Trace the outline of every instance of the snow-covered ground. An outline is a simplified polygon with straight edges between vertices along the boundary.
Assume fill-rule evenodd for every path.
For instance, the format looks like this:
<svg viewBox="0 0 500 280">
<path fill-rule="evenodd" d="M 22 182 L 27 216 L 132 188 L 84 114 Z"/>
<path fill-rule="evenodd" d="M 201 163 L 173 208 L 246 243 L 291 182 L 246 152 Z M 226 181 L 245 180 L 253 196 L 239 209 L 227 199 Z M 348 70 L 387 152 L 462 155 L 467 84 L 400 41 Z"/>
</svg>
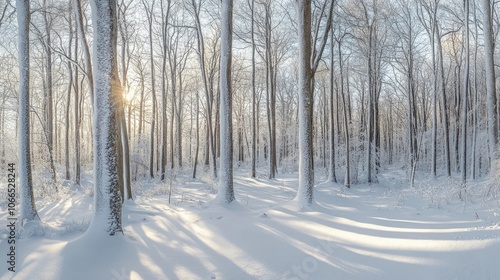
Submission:
<svg viewBox="0 0 500 280">
<path fill-rule="evenodd" d="M 471 189 L 464 203 L 453 191 L 458 189 L 443 181 L 418 181 L 414 189 L 407 188 L 403 173 L 395 171 L 385 172 L 377 185 L 354 185 L 352 189 L 345 189 L 337 184 L 318 184 L 315 190 L 317 205 L 305 210 L 297 209 L 292 201 L 297 188 L 298 174 L 285 175 L 279 174 L 277 180 L 251 179 L 240 171 L 235 179 L 235 189 L 238 203 L 225 207 L 210 203 L 216 192 L 211 184 L 179 174 L 173 181 L 162 184 L 143 182 L 136 184 L 136 200 L 124 206 L 123 221 L 125 232 L 123 237 L 99 237 L 84 234 L 92 215 L 92 200 L 90 189 L 67 189 L 57 197 L 38 198 L 37 206 L 44 225 L 28 228 L 17 242 L 17 273 L 9 272 L 4 260 L 1 279 L 241 279 L 488 279 L 500 279 L 500 237 L 500 210 L 495 201 L 483 199 Z M 6 231 L 3 225 L 0 249 L 6 260 Z M 170 184 L 173 188 L 171 204 L 167 204 Z M 6 221 L 5 208 L 0 219 Z"/>
</svg>

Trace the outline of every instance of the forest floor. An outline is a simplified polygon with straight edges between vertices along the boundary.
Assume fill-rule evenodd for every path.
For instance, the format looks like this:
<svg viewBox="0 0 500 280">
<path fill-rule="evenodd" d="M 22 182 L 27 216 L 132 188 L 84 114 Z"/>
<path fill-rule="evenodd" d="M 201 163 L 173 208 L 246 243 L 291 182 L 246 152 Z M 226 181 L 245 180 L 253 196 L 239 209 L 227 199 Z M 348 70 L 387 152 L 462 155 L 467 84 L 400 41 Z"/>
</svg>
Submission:
<svg viewBox="0 0 500 280">
<path fill-rule="evenodd" d="M 123 217 L 124 235 L 117 237 L 96 237 L 84 233 L 92 216 L 93 198 L 89 180 L 77 189 L 67 186 L 57 195 L 36 198 L 42 224 L 26 228 L 16 242 L 16 273 L 8 272 L 6 262 L 2 261 L 0 279 L 246 279 L 459 279 L 497 279 L 500 274 L 500 208 L 495 200 L 481 198 L 481 182 L 472 184 L 464 202 L 459 199 L 453 181 L 418 179 L 413 189 L 407 186 L 404 172 L 391 170 L 383 173 L 378 184 L 368 185 L 355 185 L 349 190 L 336 183 L 319 183 L 315 190 L 316 205 L 306 210 L 299 210 L 292 201 L 298 185 L 298 174 L 279 174 L 276 179 L 248 179 L 246 171 L 236 172 L 235 190 L 238 203 L 225 207 L 210 203 L 216 192 L 206 174 L 201 180 L 192 180 L 180 173 L 165 183 L 142 181 L 135 184 L 135 201 L 124 204 Z M 7 252 L 7 229 L 1 226 L 0 253 Z M 0 221 L 7 221 L 6 209 L 2 203 Z M 172 185 L 171 204 L 168 194 Z"/>
</svg>

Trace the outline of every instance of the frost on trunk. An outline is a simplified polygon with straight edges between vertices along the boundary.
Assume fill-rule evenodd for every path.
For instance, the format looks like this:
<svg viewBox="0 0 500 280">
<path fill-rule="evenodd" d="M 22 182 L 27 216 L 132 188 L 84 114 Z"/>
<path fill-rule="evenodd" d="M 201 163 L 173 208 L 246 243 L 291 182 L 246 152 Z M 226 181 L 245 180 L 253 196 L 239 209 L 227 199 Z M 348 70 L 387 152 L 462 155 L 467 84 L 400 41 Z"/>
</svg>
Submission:
<svg viewBox="0 0 500 280">
<path fill-rule="evenodd" d="M 116 70 L 116 37 L 117 33 L 116 20 L 116 4 L 114 0 L 106 1 L 92 0 L 92 11 L 94 30 L 93 72 L 95 73 L 94 88 L 94 117 L 93 121 L 94 139 L 94 189 L 95 213 L 89 230 L 103 231 L 110 235 L 122 232 L 121 217 L 121 200 L 118 159 L 118 146 L 116 141 L 120 141 L 117 118 L 120 94 L 118 90 L 120 86 Z"/>
<path fill-rule="evenodd" d="M 256 130 L 256 72 L 255 55 L 256 49 L 254 28 L 255 28 L 254 12 L 254 8 L 255 0 L 252 0 L 251 5 L 251 32 L 252 54 L 252 138 L 251 161 L 251 177 L 254 178 L 256 177 L 256 147 L 257 149 L 256 141 L 257 137 Z"/>
<path fill-rule="evenodd" d="M 216 199 L 223 204 L 228 204 L 235 200 L 233 185 L 233 163 L 232 158 L 233 154 L 232 149 L 232 110 L 231 73 L 232 39 L 232 16 L 233 0 L 223 0 L 221 8 L 221 45 L 220 68 L 220 151 L 221 149 L 220 162 L 219 191 Z"/>
<path fill-rule="evenodd" d="M 336 165 L 335 156 L 335 134 L 334 111 L 334 106 L 336 105 L 334 102 L 334 36 L 333 29 L 331 33 L 330 48 L 330 71 L 329 76 L 330 88 L 329 99 L 330 107 L 329 122 L 330 136 L 329 134 L 330 142 L 330 158 L 327 182 L 337 182 L 335 170 L 335 163 Z M 341 94 L 343 94 L 343 81 L 341 76 L 340 88 L 341 86 Z M 343 62 L 339 61 L 340 67 Z"/>
<path fill-rule="evenodd" d="M 299 67 L 299 102 L 298 106 L 299 122 L 299 187 L 297 195 L 295 199 L 302 208 L 313 203 L 313 190 L 314 176 L 312 162 L 313 153 L 311 148 L 312 146 L 312 123 L 310 119 L 312 116 L 312 95 L 311 82 L 312 74 L 310 61 L 311 57 L 311 4 L 310 0 L 298 1 L 298 15 Z"/>
<path fill-rule="evenodd" d="M 462 101 L 462 125 L 461 136 L 462 140 L 461 157 L 461 162 L 460 166 L 461 170 L 461 180 L 464 188 L 466 187 L 467 167 L 467 123 L 468 119 L 467 115 L 468 111 L 467 107 L 468 103 L 469 79 L 470 65 L 470 57 L 469 59 L 470 52 L 469 29 L 469 2 L 464 0 L 465 12 L 465 51 L 465 70 L 463 84 L 464 82 Z"/>
<path fill-rule="evenodd" d="M 19 91 L 18 135 L 19 177 L 20 203 L 20 213 L 19 218 L 22 222 L 26 221 L 39 220 L 35 205 L 33 191 L 31 167 L 30 146 L 30 112 L 29 85 L 30 81 L 29 70 L 30 66 L 29 55 L 29 37 L 30 15 L 30 7 L 29 0 L 17 0 L 16 4 L 18 24 L 18 48 L 19 74 L 20 78 Z"/>
<path fill-rule="evenodd" d="M 483 10 L 484 15 L 483 20 L 484 31 L 486 74 L 487 101 L 488 123 L 488 129 L 490 149 L 490 160 L 494 160 L 497 152 L 496 146 L 498 141 L 498 130 L 496 110 L 497 98 L 496 99 L 495 84 L 494 57 L 493 48 L 493 30 L 492 25 L 491 4 L 491 0 L 483 0 Z"/>
<path fill-rule="evenodd" d="M 83 12 L 81 2 L 80 0 L 73 0 L 73 3 L 75 12 L 75 16 L 77 27 L 77 32 L 79 35 L 81 43 L 84 56 L 86 70 L 86 74 L 91 101 L 92 105 L 94 102 L 94 95 L 93 78 L 92 67 L 91 56 L 86 36 L 84 24 L 83 19 Z"/>
</svg>

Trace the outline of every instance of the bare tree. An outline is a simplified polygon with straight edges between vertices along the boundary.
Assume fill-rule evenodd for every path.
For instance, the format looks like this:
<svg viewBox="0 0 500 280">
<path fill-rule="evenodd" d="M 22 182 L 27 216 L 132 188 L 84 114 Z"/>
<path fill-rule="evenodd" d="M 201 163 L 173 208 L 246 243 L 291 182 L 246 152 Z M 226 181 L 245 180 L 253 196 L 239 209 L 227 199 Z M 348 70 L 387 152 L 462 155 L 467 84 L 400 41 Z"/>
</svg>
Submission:
<svg viewBox="0 0 500 280">
<path fill-rule="evenodd" d="M 213 98 L 213 87 L 212 85 L 214 77 L 214 64 L 210 65 L 211 70 L 207 74 L 207 66 L 205 62 L 206 59 L 205 54 L 205 40 L 200 19 L 201 1 L 197 3 L 195 0 L 191 0 L 192 9 L 190 11 L 195 21 L 195 26 L 197 38 L 197 50 L 198 60 L 200 67 L 202 83 L 206 101 L 206 118 L 207 126 L 206 141 L 208 145 L 206 145 L 206 164 L 209 164 L 209 156 L 211 150 L 212 158 L 212 174 L 216 179 L 217 175 L 216 152 L 212 120 Z M 216 55 L 214 50 L 212 60 L 215 63 L 214 59 Z M 214 46 L 216 46 L 216 41 L 214 41 Z"/>
<path fill-rule="evenodd" d="M 485 50 L 485 60 L 486 78 L 487 100 L 488 127 L 489 145 L 490 161 L 496 159 L 496 147 L 498 142 L 497 101 L 495 87 L 495 78 L 493 42 L 493 27 L 491 7 L 491 0 L 483 0 L 483 27 Z"/>
<path fill-rule="evenodd" d="M 255 9 L 255 0 L 251 0 L 250 8 L 251 10 L 251 33 L 252 55 L 252 114 L 252 138 L 251 161 L 251 177 L 254 178 L 256 177 L 256 144 L 257 140 L 256 123 L 256 68 L 255 54 L 256 50 L 255 39 L 255 33 L 254 29 L 255 23 L 254 17 Z"/>
<path fill-rule="evenodd" d="M 93 87 L 93 79 L 92 66 L 91 57 L 85 30 L 84 26 L 83 17 L 83 12 L 81 4 L 81 0 L 73 0 L 76 20 L 78 33 L 79 35 L 84 55 L 85 64 L 86 68 L 86 75 L 88 84 L 88 88 L 90 93 L 91 103 L 93 104 L 94 93 L 93 92 L 94 88 Z"/>
<path fill-rule="evenodd" d="M 30 130 L 30 75 L 29 71 L 30 67 L 30 48 L 29 41 L 30 11 L 30 0 L 17 0 L 16 3 L 18 27 L 18 53 L 20 82 L 19 87 L 19 116 L 18 123 L 19 133 L 18 131 L 19 143 L 18 153 L 19 159 L 20 195 L 20 213 L 19 218 L 23 224 L 30 221 L 39 220 L 38 214 L 36 210 L 33 192 L 33 184 L 31 167 Z"/>
<path fill-rule="evenodd" d="M 330 154 L 330 158 L 327 182 L 337 182 L 335 168 L 336 163 L 335 158 L 335 130 L 334 115 L 334 111 L 338 112 L 338 110 L 334 110 L 335 105 L 334 100 L 335 91 L 334 89 L 335 85 L 334 72 L 334 34 L 333 29 L 330 36 L 330 74 L 329 80 L 330 84 L 329 101 L 330 106 L 329 109 L 329 128 L 330 132 L 329 136 L 330 142 L 329 148 Z M 343 94 L 343 78 L 341 73 L 340 89 L 341 87 L 341 94 Z M 339 67 L 342 67 L 342 63 L 343 62 L 339 61 Z M 342 59 L 340 52 L 340 46 L 339 49 L 339 58 Z M 342 74 L 342 69 L 340 69 L 340 70 Z"/>
<path fill-rule="evenodd" d="M 154 15 L 153 10 L 155 1 L 153 0 L 150 7 L 145 0 L 142 0 L 146 12 L 149 28 L 149 52 L 150 58 L 151 80 L 151 85 L 152 107 L 151 127 L 150 134 L 150 143 L 149 166 L 149 174 L 150 178 L 154 178 L 154 147 L 155 132 L 156 114 L 156 97 L 155 74 L 154 58 L 153 43 L 153 17 Z"/>
<path fill-rule="evenodd" d="M 306 207 L 312 204 L 314 200 L 313 195 L 314 176 L 313 159 L 314 155 L 313 150 L 313 130 L 312 126 L 313 118 L 313 86 L 314 74 L 320 62 L 324 48 L 328 39 L 328 33 L 331 29 L 334 1 L 331 1 L 327 13 L 326 23 L 323 35 L 319 37 L 319 22 L 314 33 L 314 41 L 311 41 L 311 0 L 297 0 L 298 14 L 299 68 L 299 102 L 298 106 L 299 124 L 299 187 L 296 198 L 295 198 L 301 207 Z M 320 14 L 323 15 L 329 2 L 325 0 Z M 320 40 L 318 47 L 316 48 L 316 42 Z M 321 15 L 318 20 L 321 20 Z"/>
<path fill-rule="evenodd" d="M 232 96 L 231 73 L 232 51 L 232 28 L 233 0 L 223 0 L 221 8 L 221 47 L 220 70 L 220 90 L 221 98 L 220 107 L 221 123 L 220 130 L 221 152 L 220 164 L 219 191 L 216 199 L 223 204 L 228 204 L 235 200 L 233 185 L 233 154 L 232 131 Z"/>
<path fill-rule="evenodd" d="M 469 1 L 464 0 L 465 26 L 465 72 L 463 81 L 464 85 L 462 95 L 462 124 L 461 138 L 462 142 L 461 155 L 461 179 L 464 190 L 466 186 L 467 170 L 466 168 L 467 164 L 467 125 L 468 115 L 467 117 L 468 109 L 469 81 L 469 75 L 470 67 L 469 63 L 470 59 L 470 52 L 469 48 L 470 44 L 469 33 Z"/>
<path fill-rule="evenodd" d="M 164 7 L 164 1 L 161 2 L 162 24 L 162 46 L 163 50 L 162 57 L 162 112 L 161 132 L 162 134 L 161 141 L 161 148 L 160 179 L 163 180 L 165 179 L 165 171 L 167 163 L 167 73 L 167 62 L 166 64 L 167 56 L 168 46 L 167 42 L 168 38 L 167 36 L 171 5 L 171 1 L 167 1 L 167 7 Z"/>
<path fill-rule="evenodd" d="M 93 221 L 88 229 L 99 231 L 112 236 L 123 231 L 121 221 L 121 209 L 120 176 L 119 163 L 120 122 L 120 107 L 123 107 L 123 98 L 117 68 L 117 23 L 116 0 L 102 1 L 92 0 L 92 9 L 94 21 L 94 71 L 96 78 L 94 85 L 95 100 L 94 107 L 94 182 L 95 207 Z"/>
</svg>

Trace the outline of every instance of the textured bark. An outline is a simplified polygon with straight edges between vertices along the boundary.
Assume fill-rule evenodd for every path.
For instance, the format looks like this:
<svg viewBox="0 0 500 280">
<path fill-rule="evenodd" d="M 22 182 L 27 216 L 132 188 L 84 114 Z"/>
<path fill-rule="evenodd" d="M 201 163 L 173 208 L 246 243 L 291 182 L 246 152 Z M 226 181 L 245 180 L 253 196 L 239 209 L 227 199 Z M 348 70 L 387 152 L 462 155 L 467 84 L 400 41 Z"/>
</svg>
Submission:
<svg viewBox="0 0 500 280">
<path fill-rule="evenodd" d="M 310 61 L 311 57 L 311 0 L 297 0 L 298 8 L 298 19 L 299 61 L 299 102 L 298 106 L 299 122 L 299 188 L 297 194 L 296 199 L 301 207 L 305 207 L 313 203 L 313 192 L 314 176 L 312 162 L 313 153 L 312 152 L 312 123 L 310 119 L 312 118 L 312 99 L 313 97 L 311 85 L 312 73 Z"/>
<path fill-rule="evenodd" d="M 195 112 L 196 118 L 196 143 L 194 160 L 193 165 L 193 169 L 192 178 L 196 178 L 197 167 L 199 154 L 199 147 L 200 143 L 199 136 L 199 129 L 200 131 L 199 124 L 199 94 L 200 93 L 196 92 L 196 114 Z"/>
<path fill-rule="evenodd" d="M 16 3 L 18 27 L 18 46 L 19 76 L 20 80 L 19 87 L 18 133 L 19 180 L 20 200 L 20 207 L 19 220 L 23 223 L 35 220 L 39 220 L 35 205 L 33 190 L 33 185 L 31 165 L 30 132 L 30 75 L 29 71 L 30 67 L 29 48 L 30 7 L 30 0 L 17 0 Z"/>
<path fill-rule="evenodd" d="M 440 93 L 441 101 L 441 117 L 443 124 L 445 159 L 446 175 L 451 178 L 451 166 L 450 151 L 449 128 L 449 121 L 447 105 L 446 90 L 446 85 L 444 65 L 443 51 L 440 36 L 437 39 L 437 48 L 439 64 L 439 69 L 440 81 L 439 86 L 441 94 Z M 439 34 L 436 27 L 435 32 Z"/>
<path fill-rule="evenodd" d="M 73 0 L 76 20 L 78 32 L 80 39 L 85 61 L 86 70 L 86 74 L 92 105 L 94 102 L 94 96 L 93 77 L 92 64 L 91 60 L 91 56 L 88 44 L 84 27 L 83 18 L 83 13 L 81 4 L 81 0 Z"/>
<path fill-rule="evenodd" d="M 221 46 L 220 69 L 220 117 L 220 142 L 221 148 L 219 186 L 219 191 L 216 199 L 222 204 L 228 204 L 235 200 L 233 185 L 233 154 L 232 131 L 232 96 L 231 73 L 232 51 L 232 28 L 233 24 L 232 20 L 233 0 L 222 0 L 221 13 Z"/>
<path fill-rule="evenodd" d="M 254 17 L 254 12 L 255 12 L 254 8 L 255 0 L 251 0 L 251 32 L 252 54 L 252 138 L 251 161 L 251 177 L 254 178 L 256 177 L 256 143 L 257 139 L 256 128 L 256 80 L 255 51 L 256 53 L 255 39 L 254 24 L 255 26 Z"/>
<path fill-rule="evenodd" d="M 46 78 L 45 76 L 46 91 L 44 97 L 44 114 L 45 132 L 47 144 L 47 148 L 49 157 L 49 161 L 51 172 L 51 179 L 54 184 L 56 181 L 56 173 L 54 159 L 54 124 L 53 101 L 53 89 L 52 66 L 52 55 L 51 38 L 52 20 L 48 17 L 50 17 L 48 10 L 47 1 L 45 0 L 43 2 L 43 10 L 44 8 L 43 18 L 45 30 L 45 39 L 44 44 L 46 55 L 45 70 Z"/>
<path fill-rule="evenodd" d="M 463 81 L 464 85 L 462 93 L 462 122 L 461 139 L 462 143 L 461 154 L 461 162 L 460 166 L 461 170 L 461 179 L 464 189 L 465 185 L 467 176 L 467 127 L 468 115 L 467 117 L 468 110 L 467 105 L 468 107 L 469 75 L 469 70 L 470 66 L 469 63 L 470 59 L 469 57 L 470 53 L 469 46 L 470 48 L 469 33 L 469 1 L 464 0 L 465 12 L 465 70 L 464 79 Z"/>
<path fill-rule="evenodd" d="M 73 81 L 72 64 L 69 60 L 67 63 L 67 67 L 69 79 L 67 93 L 66 101 L 65 118 L 65 138 L 64 136 L 65 148 L 65 180 L 70 180 L 70 162 L 69 149 L 70 119 L 71 98 L 71 94 L 73 86 Z M 69 30 L 68 53 L 68 57 L 72 57 L 72 42 L 73 38 L 72 19 L 71 14 L 69 17 Z"/>
<path fill-rule="evenodd" d="M 438 92 L 437 91 L 438 81 L 437 68 L 435 60 L 435 41 L 436 35 L 435 37 L 436 19 L 436 12 L 434 9 L 432 16 L 433 16 L 432 27 L 430 34 L 431 41 L 432 55 L 432 63 L 434 75 L 433 88 L 433 118 L 432 141 L 432 148 L 431 169 L 432 177 L 436 177 L 437 144 L 437 96 Z"/>
<path fill-rule="evenodd" d="M 265 17 L 265 53 L 266 75 L 266 107 L 269 137 L 268 141 L 269 153 L 269 179 L 275 178 L 276 168 L 277 170 L 276 135 L 276 100 L 275 77 L 275 67 L 272 56 L 273 52 L 272 47 L 272 27 L 270 6 L 270 2 L 264 3 Z"/>
<path fill-rule="evenodd" d="M 74 137 L 75 169 L 75 185 L 80 185 L 81 173 L 81 161 L 80 154 L 81 156 L 80 137 L 80 93 L 79 78 L 78 69 L 75 69 L 74 95 L 74 106 L 73 104 L 74 112 Z M 78 35 L 75 38 L 75 60 L 77 59 L 78 53 Z"/>
<path fill-rule="evenodd" d="M 166 167 L 167 163 L 167 79 L 166 74 L 167 70 L 167 66 L 166 62 L 167 58 L 167 30 L 170 11 L 170 1 L 167 1 L 166 11 L 164 11 L 163 1 L 161 2 L 162 22 L 162 45 L 163 49 L 162 60 L 162 99 L 162 107 L 161 114 L 162 124 L 161 131 L 162 135 L 161 139 L 160 174 L 160 178 L 162 181 L 165 180 Z"/>
<path fill-rule="evenodd" d="M 149 166 L 149 177 L 154 179 L 154 174 L 155 170 L 154 165 L 154 157 L 155 147 L 154 145 L 156 117 L 156 88 L 154 59 L 153 44 L 153 8 L 155 1 L 152 2 L 151 7 L 143 0 L 142 2 L 146 11 L 149 29 L 149 54 L 150 58 L 151 80 L 152 109 L 151 125 L 150 134 L 150 143 Z"/>
<path fill-rule="evenodd" d="M 498 141 L 498 131 L 497 100 L 495 88 L 495 79 L 493 37 L 493 27 L 491 7 L 491 0 L 483 0 L 483 27 L 485 50 L 485 59 L 487 98 L 487 102 L 488 126 L 489 145 L 490 161 L 496 159 L 496 148 Z"/>
<path fill-rule="evenodd" d="M 330 84 L 329 101 L 330 105 L 329 116 L 329 130 L 330 146 L 329 144 L 330 157 L 328 175 L 328 182 L 337 182 L 335 168 L 336 163 L 335 158 L 335 132 L 334 107 L 338 102 L 334 104 L 334 35 L 332 30 L 330 38 L 330 67 L 329 80 Z M 341 87 L 341 94 L 343 94 L 343 78 L 341 73 L 340 89 Z M 342 67 L 342 61 L 339 61 L 339 67 Z M 339 57 L 341 60 L 341 55 L 339 52 Z M 342 73 L 342 69 L 340 70 Z M 337 112 L 339 110 L 335 110 Z M 340 52 L 340 46 L 339 49 Z"/>
<path fill-rule="evenodd" d="M 96 76 L 94 83 L 95 102 L 94 107 L 94 188 L 95 210 L 94 217 L 89 230 L 103 231 L 112 236 L 122 231 L 121 214 L 120 172 L 119 168 L 120 160 L 118 153 L 120 153 L 120 107 L 123 99 L 117 71 L 117 41 L 116 0 L 107 1 L 93 0 L 91 4 L 94 27 L 94 62 L 93 69 Z"/>
</svg>

